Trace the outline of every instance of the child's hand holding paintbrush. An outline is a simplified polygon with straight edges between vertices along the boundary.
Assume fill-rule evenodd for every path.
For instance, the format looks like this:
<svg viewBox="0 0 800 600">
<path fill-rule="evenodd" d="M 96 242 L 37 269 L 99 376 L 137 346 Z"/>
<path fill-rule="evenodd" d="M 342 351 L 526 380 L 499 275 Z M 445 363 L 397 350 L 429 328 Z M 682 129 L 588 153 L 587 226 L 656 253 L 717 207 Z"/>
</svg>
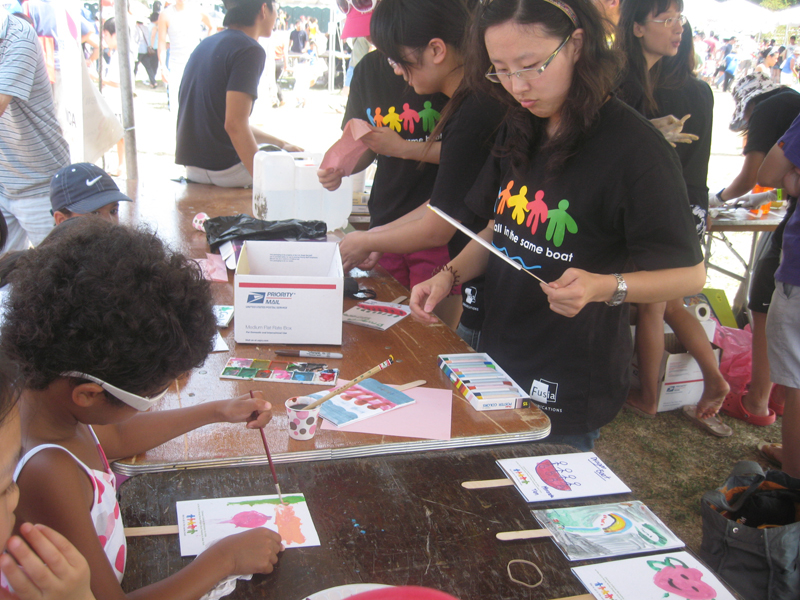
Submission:
<svg viewBox="0 0 800 600">
<path fill-rule="evenodd" d="M 272 419 L 271 404 L 263 398 L 263 392 L 256 391 L 225 401 L 220 402 L 218 410 L 219 414 L 219 422 L 227 422 L 232 423 L 245 422 L 248 429 L 260 429 L 267 425 Z"/>
</svg>

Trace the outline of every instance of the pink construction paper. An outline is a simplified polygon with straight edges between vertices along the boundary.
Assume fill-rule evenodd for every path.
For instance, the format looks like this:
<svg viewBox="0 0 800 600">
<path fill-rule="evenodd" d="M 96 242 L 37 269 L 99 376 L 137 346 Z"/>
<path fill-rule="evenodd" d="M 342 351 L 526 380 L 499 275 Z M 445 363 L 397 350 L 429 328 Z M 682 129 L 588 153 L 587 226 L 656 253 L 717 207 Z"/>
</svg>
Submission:
<svg viewBox="0 0 800 600">
<path fill-rule="evenodd" d="M 351 119 L 346 125 L 341 138 L 331 146 L 325 154 L 320 165 L 321 169 L 333 168 L 342 170 L 346 176 L 351 175 L 359 159 L 368 148 L 359 138 L 371 132 L 371 127 L 366 121 L 359 119 Z"/>
<path fill-rule="evenodd" d="M 451 440 L 452 390 L 420 387 L 403 392 L 416 400 L 414 404 L 338 428 L 323 418 L 322 429 L 327 430 L 437 440 Z M 339 384 L 346 383 L 339 379 Z"/>
<path fill-rule="evenodd" d="M 196 259 L 196 261 L 200 266 L 206 279 L 217 282 L 228 282 L 228 274 L 225 263 L 220 255 L 214 254 L 206 253 L 207 259 Z"/>
</svg>

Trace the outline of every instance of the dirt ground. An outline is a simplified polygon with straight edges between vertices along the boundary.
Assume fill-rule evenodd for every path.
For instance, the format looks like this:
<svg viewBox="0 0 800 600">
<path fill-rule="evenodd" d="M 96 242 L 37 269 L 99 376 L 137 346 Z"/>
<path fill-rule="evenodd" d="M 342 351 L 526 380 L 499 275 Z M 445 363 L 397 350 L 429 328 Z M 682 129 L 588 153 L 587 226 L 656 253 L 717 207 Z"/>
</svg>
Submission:
<svg viewBox="0 0 800 600">
<path fill-rule="evenodd" d="M 780 441 L 780 419 L 770 427 L 758 428 L 730 418 L 724 420 L 735 432 L 730 438 L 716 438 L 695 427 L 677 411 L 659 414 L 655 420 L 647 420 L 624 410 L 614 422 L 603 428 L 596 452 L 631 488 L 635 496 L 653 509 L 667 525 L 695 551 L 699 549 L 701 541 L 700 498 L 704 492 L 716 488 L 724 481 L 734 464 L 740 460 L 759 460 L 755 447 L 757 440 Z M 270 133 L 315 152 L 323 152 L 340 136 L 341 108 L 347 98 L 322 90 L 311 90 L 305 108 L 296 108 L 291 90 L 285 93 L 286 105 L 277 109 L 271 108 L 271 101 L 258 100 L 251 120 Z M 174 128 L 166 104 L 166 93 L 163 87 L 153 90 L 138 82 L 136 86 L 135 109 L 140 178 L 139 185 L 158 186 L 158 182 L 182 176 L 182 168 L 174 164 Z M 726 128 L 734 108 L 730 95 L 715 91 L 714 129 L 708 186 L 713 190 L 719 190 L 730 182 L 741 167 L 741 138 Z M 720 242 L 715 242 L 712 251 L 714 262 L 732 271 L 742 273 L 742 268 Z M 710 270 L 708 277 L 708 287 L 724 289 L 731 302 L 739 283 Z M 741 255 L 748 256 L 751 234 L 728 236 Z M 116 167 L 116 152 L 106 154 L 108 170 Z"/>
</svg>

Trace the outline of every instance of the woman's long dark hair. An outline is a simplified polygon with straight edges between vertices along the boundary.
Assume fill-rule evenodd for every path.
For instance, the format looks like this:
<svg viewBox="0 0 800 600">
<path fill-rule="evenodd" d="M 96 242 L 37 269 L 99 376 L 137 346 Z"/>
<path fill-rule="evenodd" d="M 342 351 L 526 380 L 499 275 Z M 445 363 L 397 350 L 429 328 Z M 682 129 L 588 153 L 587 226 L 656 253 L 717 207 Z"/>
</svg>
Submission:
<svg viewBox="0 0 800 600">
<path fill-rule="evenodd" d="M 562 0 L 576 13 L 579 25 L 584 32 L 583 41 L 579 56 L 574 66 L 571 85 L 561 111 L 558 131 L 552 138 L 546 139 L 546 120 L 533 115 L 519 104 L 501 85 L 488 82 L 484 76 L 491 64 L 485 45 L 485 33 L 491 27 L 510 22 L 520 25 L 540 25 L 548 35 L 563 40 L 577 28 L 562 10 L 543 0 L 493 0 L 480 5 L 472 27 L 468 62 L 467 79 L 470 86 L 493 95 L 510 107 L 506 122 L 508 132 L 504 147 L 499 150 L 502 156 L 509 157 L 515 169 L 525 168 L 529 164 L 532 153 L 539 150 L 548 154 L 547 169 L 553 174 L 559 171 L 570 157 L 576 153 L 582 141 L 594 124 L 599 111 L 611 92 L 622 63 L 619 54 L 608 47 L 604 20 L 591 0 Z"/>
<path fill-rule="evenodd" d="M 623 77 L 623 81 L 632 77 L 639 85 L 643 93 L 643 106 L 634 108 L 641 108 L 641 113 L 649 117 L 657 114 L 657 104 L 654 98 L 655 83 L 658 79 L 663 60 L 659 62 L 649 71 L 642 47 L 642 39 L 634 35 L 634 24 L 644 25 L 653 13 L 657 15 L 666 11 L 675 3 L 679 11 L 683 11 L 683 0 L 624 0 L 621 5 L 620 18 L 616 31 L 616 47 L 624 54 L 626 62 L 626 72 Z"/>
<path fill-rule="evenodd" d="M 662 65 L 657 78 L 654 82 L 654 89 L 680 89 L 691 79 L 695 77 L 696 64 L 691 24 L 687 21 L 684 25 L 681 41 L 677 54 L 673 57 L 666 57 L 659 61 Z"/>
</svg>

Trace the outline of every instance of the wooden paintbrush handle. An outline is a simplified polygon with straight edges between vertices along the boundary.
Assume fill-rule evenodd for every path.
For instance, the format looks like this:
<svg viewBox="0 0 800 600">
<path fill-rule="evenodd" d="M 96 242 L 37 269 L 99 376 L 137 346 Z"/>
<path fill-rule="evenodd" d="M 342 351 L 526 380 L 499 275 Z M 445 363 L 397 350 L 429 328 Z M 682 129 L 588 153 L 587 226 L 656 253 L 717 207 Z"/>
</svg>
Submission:
<svg viewBox="0 0 800 600">
<path fill-rule="evenodd" d="M 507 541 L 552 537 L 551 532 L 547 529 L 537 529 L 533 530 L 525 530 L 504 532 L 500 532 L 495 535 L 498 540 Z"/>
<path fill-rule="evenodd" d="M 319 399 L 306 407 L 304 410 L 311 410 L 317 407 L 323 403 L 367 378 L 390 366 L 395 362 L 391 355 L 388 360 L 353 379 L 349 383 L 334 390 Z"/>
<path fill-rule="evenodd" d="M 392 386 L 398 391 L 404 391 L 421 386 L 426 385 L 426 380 L 417 380 L 408 383 L 396 386 Z"/>
<path fill-rule="evenodd" d="M 514 485 L 513 481 L 507 478 L 502 479 L 467 481 L 461 483 L 462 487 L 469 489 L 480 489 L 501 487 Z"/>
</svg>

